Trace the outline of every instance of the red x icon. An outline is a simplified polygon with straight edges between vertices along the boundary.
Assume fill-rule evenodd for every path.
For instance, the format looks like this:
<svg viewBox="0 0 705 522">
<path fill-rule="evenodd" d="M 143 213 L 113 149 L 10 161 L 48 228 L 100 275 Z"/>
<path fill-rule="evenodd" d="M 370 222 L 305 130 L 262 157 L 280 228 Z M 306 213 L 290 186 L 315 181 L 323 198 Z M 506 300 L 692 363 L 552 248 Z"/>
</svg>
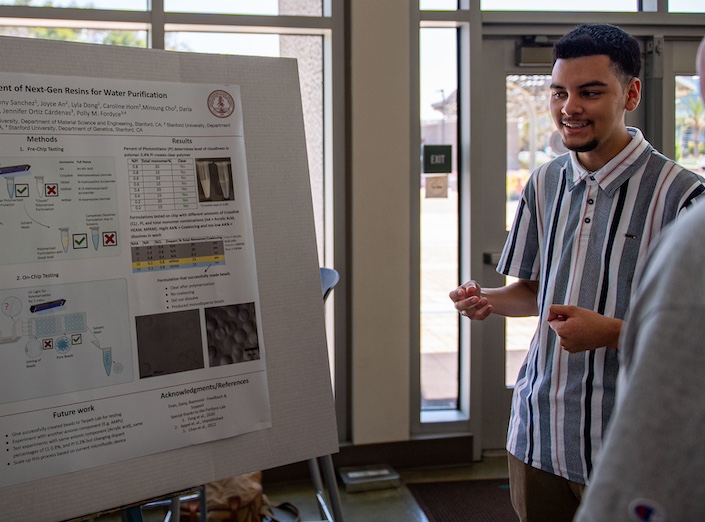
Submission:
<svg viewBox="0 0 705 522">
<path fill-rule="evenodd" d="M 108 232 L 103 232 L 103 246 L 113 246 L 117 245 L 117 236 L 116 232 L 112 231 Z"/>
<path fill-rule="evenodd" d="M 53 349 L 53 339 L 44 339 L 44 350 L 49 350 Z"/>
<path fill-rule="evenodd" d="M 57 196 L 58 194 L 58 185 L 56 184 L 46 184 L 45 186 L 46 192 L 46 196 Z"/>
</svg>

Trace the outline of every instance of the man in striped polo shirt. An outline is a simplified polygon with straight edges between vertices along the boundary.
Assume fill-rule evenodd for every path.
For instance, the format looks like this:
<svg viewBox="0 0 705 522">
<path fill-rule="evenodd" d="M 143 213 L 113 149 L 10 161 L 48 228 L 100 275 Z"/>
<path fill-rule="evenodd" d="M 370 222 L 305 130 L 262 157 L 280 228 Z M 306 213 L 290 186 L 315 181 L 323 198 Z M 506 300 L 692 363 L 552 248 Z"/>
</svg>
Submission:
<svg viewBox="0 0 705 522">
<path fill-rule="evenodd" d="M 554 46 L 550 107 L 556 127 L 570 152 L 538 168 L 527 183 L 497 270 L 519 280 L 501 288 L 481 288 L 477 281 L 469 281 L 449 294 L 460 314 L 479 321 L 494 313 L 505 316 L 539 316 L 538 326 L 515 385 L 507 441 L 512 502 L 521 521 L 572 521 L 595 461 L 615 399 L 619 337 L 628 307 L 634 273 L 656 236 L 704 191 L 703 179 L 656 152 L 638 129 L 625 126 L 625 114 L 639 106 L 641 53 L 637 41 L 615 26 L 603 24 L 577 26 Z"/>
<path fill-rule="evenodd" d="M 702 441 L 705 430 L 705 344 L 701 322 L 705 309 L 705 250 L 702 243 L 705 226 L 705 204 L 700 203 L 660 238 L 636 280 L 628 324 L 622 337 L 621 366 L 615 410 L 605 437 L 604 445 L 576 519 L 581 522 L 598 522 L 607 520 L 692 521 L 705 520 L 705 482 L 702 477 L 705 466 L 705 446 Z M 698 67 L 701 97 L 705 92 L 705 38 L 698 48 Z"/>
</svg>

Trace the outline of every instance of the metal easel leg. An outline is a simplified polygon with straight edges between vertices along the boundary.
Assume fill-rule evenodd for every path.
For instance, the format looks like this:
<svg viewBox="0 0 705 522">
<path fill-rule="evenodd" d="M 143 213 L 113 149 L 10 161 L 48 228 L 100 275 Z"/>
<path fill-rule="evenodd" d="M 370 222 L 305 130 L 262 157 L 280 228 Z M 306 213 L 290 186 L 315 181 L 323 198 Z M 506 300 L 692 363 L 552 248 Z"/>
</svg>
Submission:
<svg viewBox="0 0 705 522">
<path fill-rule="evenodd" d="M 326 455 L 321 457 L 309 459 L 309 467 L 320 514 L 323 519 L 329 522 L 344 522 L 341 501 L 331 456 Z M 326 490 L 327 490 L 328 501 L 330 502 L 330 509 L 326 500 Z M 321 478 L 321 468 L 323 478 Z"/>
<path fill-rule="evenodd" d="M 323 455 L 319 460 L 323 471 L 323 475 L 326 485 L 333 513 L 333 517 L 334 522 L 344 522 L 342 510 L 341 500 L 331 455 Z"/>
<path fill-rule="evenodd" d="M 316 458 L 312 458 L 308 460 L 309 468 L 319 511 L 321 518 L 329 522 L 333 522 L 333 518 L 327 506 L 325 496 L 324 489 L 319 466 Z"/>
<path fill-rule="evenodd" d="M 181 504 L 181 500 L 178 496 L 172 498 L 170 502 L 169 513 L 169 522 L 180 522 Z"/>
<path fill-rule="evenodd" d="M 188 501 L 191 501 L 195 495 L 190 495 L 186 497 L 179 496 L 173 497 L 170 501 L 169 515 L 168 522 L 181 522 L 181 510 L 182 498 Z M 198 492 L 199 510 L 199 521 L 204 522 L 207 520 L 207 514 L 206 491 L 205 485 L 201 485 Z"/>
</svg>

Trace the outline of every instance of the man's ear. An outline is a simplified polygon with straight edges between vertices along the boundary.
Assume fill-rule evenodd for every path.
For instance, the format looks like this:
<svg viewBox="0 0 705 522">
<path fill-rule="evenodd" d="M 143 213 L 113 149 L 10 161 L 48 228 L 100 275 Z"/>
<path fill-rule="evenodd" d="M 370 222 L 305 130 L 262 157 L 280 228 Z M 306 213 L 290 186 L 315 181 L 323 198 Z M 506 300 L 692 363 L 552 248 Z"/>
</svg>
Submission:
<svg viewBox="0 0 705 522">
<path fill-rule="evenodd" d="M 626 97 L 625 104 L 625 110 L 630 112 L 637 108 L 640 102 L 642 85 L 640 79 L 634 76 L 630 81 L 625 90 Z"/>
</svg>

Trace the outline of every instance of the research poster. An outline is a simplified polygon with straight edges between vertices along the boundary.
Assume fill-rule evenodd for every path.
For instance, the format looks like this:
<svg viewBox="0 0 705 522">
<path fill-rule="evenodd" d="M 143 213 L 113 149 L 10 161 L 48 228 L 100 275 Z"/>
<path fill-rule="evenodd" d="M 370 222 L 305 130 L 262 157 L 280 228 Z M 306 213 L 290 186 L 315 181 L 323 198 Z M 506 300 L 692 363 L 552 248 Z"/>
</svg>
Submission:
<svg viewBox="0 0 705 522">
<path fill-rule="evenodd" d="M 238 85 L 214 85 L 4 73 L 0 82 L 0 417 L 0 436 L 3 441 L 2 487 L 251 432 L 271 427 L 264 339 L 261 326 L 241 98 Z"/>
</svg>

